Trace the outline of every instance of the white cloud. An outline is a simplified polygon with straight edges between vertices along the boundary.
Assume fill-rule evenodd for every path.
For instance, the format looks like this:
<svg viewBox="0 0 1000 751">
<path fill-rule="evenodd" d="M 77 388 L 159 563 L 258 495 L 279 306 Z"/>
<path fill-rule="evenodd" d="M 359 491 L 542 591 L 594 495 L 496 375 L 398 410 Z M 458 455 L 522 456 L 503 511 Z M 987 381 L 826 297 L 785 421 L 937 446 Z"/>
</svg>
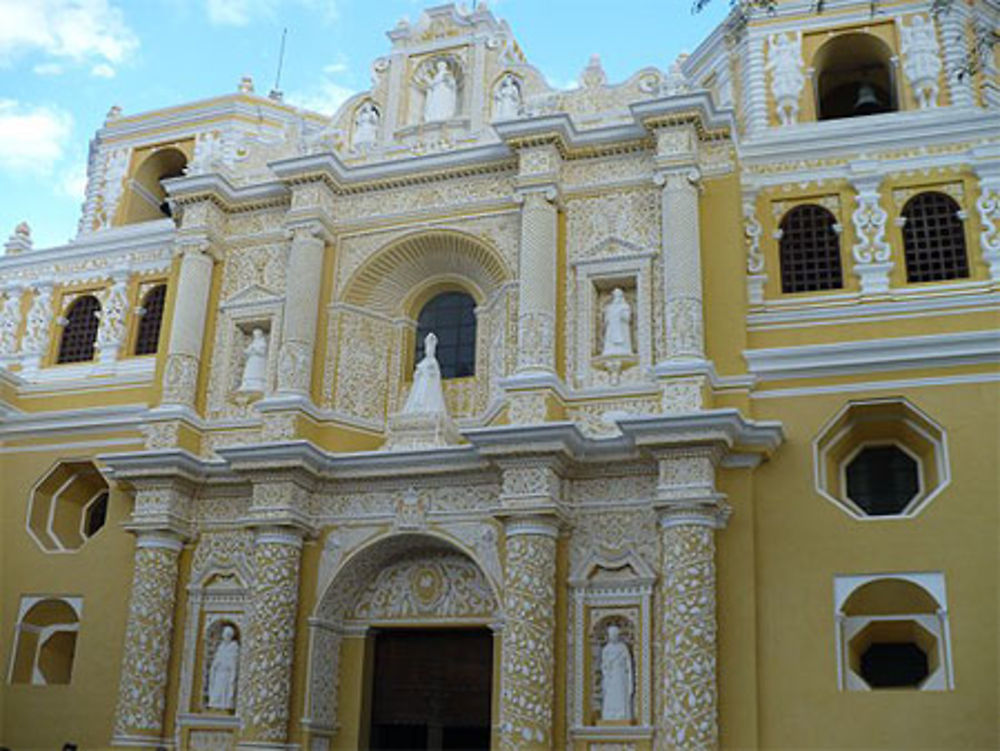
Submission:
<svg viewBox="0 0 1000 751">
<path fill-rule="evenodd" d="M 64 71 L 63 66 L 57 63 L 53 63 L 43 63 L 35 65 L 32 70 L 36 75 L 61 75 Z"/>
<path fill-rule="evenodd" d="M 210 22 L 217 25 L 244 26 L 261 18 L 270 19 L 275 18 L 281 5 L 281 0 L 206 0 L 206 11 Z M 293 0 L 298 4 L 311 11 L 319 12 L 324 23 L 331 23 L 338 18 L 337 0 Z"/>
<path fill-rule="evenodd" d="M 87 182 L 87 168 L 85 162 L 81 161 L 73 166 L 63 171 L 58 181 L 56 188 L 56 194 L 80 201 L 84 201 Z"/>
<path fill-rule="evenodd" d="M 25 105 L 13 99 L 0 99 L 0 168 L 44 174 L 50 172 L 63 155 L 73 127 L 73 119 L 69 112 L 55 107 Z"/>
<path fill-rule="evenodd" d="M 115 69 L 111 66 L 105 63 L 100 63 L 92 67 L 91 71 L 91 75 L 104 78 L 113 78 L 116 74 Z"/>
<path fill-rule="evenodd" d="M 354 90 L 330 80 L 326 79 L 317 85 L 297 92 L 291 92 L 284 98 L 289 104 L 326 115 L 332 115 L 349 98 L 356 93 Z"/>
<path fill-rule="evenodd" d="M 17 58 L 25 54 L 40 53 L 56 58 L 81 63 L 119 64 L 127 59 L 139 45 L 138 38 L 126 23 L 122 11 L 107 0 L 0 0 L 0 65 L 9 65 Z M 41 63 L 42 74 L 51 73 L 51 69 Z"/>
</svg>

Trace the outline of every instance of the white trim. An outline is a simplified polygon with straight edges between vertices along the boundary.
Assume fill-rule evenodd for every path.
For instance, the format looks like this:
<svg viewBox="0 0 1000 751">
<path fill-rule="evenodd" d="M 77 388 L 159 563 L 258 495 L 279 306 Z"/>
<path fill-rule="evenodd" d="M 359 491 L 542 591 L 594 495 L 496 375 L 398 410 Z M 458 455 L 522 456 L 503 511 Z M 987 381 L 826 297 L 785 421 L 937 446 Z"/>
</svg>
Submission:
<svg viewBox="0 0 1000 751">
<path fill-rule="evenodd" d="M 909 337 L 897 337 L 790 347 L 744 350 L 743 357 L 747 362 L 749 371 L 763 381 L 848 375 L 862 375 L 877 371 L 970 365 L 1000 365 L 1000 331 L 993 329 Z"/>
<path fill-rule="evenodd" d="M 53 391 L 81 391 L 97 389 L 103 391 L 151 383 L 155 373 L 156 357 L 140 356 L 117 360 L 108 365 L 96 359 L 82 363 L 70 365 L 55 365 L 35 371 L 24 382 L 19 389 L 20 393 L 29 394 Z"/>
<path fill-rule="evenodd" d="M 780 399 L 792 397 L 804 397 L 825 394 L 854 393 L 887 390 L 898 391 L 899 389 L 987 383 L 1000 383 L 1000 373 L 976 373 L 953 376 L 887 380 L 798 388 L 776 389 L 757 391 L 750 394 L 750 399 Z"/>
<path fill-rule="evenodd" d="M 0 425 L 0 441 L 7 441 L 25 438 L 37 438 L 54 434 L 58 435 L 129 430 L 139 430 L 147 415 L 147 407 L 143 404 L 128 404 L 106 407 L 98 407 L 42 413 L 32 413 L 20 412 L 6 417 Z M 100 445 L 111 442 L 94 442 Z M 140 438 L 132 442 L 141 442 Z"/>
</svg>

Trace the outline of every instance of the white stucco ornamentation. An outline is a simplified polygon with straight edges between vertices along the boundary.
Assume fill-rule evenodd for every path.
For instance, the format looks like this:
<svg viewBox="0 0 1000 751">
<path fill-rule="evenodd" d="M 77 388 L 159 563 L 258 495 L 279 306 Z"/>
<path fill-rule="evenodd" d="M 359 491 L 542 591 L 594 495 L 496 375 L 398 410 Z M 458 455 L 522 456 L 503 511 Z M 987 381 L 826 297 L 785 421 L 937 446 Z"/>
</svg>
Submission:
<svg viewBox="0 0 1000 751">
<path fill-rule="evenodd" d="M 880 196 L 877 180 L 866 180 L 854 183 L 857 190 L 855 198 L 855 208 L 851 216 L 857 238 L 852 248 L 854 262 L 854 272 L 860 279 L 862 294 L 879 294 L 887 292 L 889 287 L 889 273 L 893 264 L 891 260 L 891 247 L 884 237 L 888 215 L 880 203 Z"/>
<path fill-rule="evenodd" d="M 110 227 L 115 215 L 119 201 L 124 190 L 124 180 L 129 161 L 130 152 L 128 148 L 114 150 L 108 154 L 105 163 L 103 182 L 98 198 L 97 216 L 98 228 L 105 229 Z"/>
<path fill-rule="evenodd" d="M 172 354 L 167 357 L 164 369 L 163 390 L 163 402 L 171 404 L 193 404 L 195 397 L 195 393 L 198 371 L 198 361 L 195 357 L 184 354 Z"/>
<path fill-rule="evenodd" d="M 114 739 L 119 740 L 147 738 L 149 745 L 159 745 L 163 730 L 167 683 L 174 620 L 180 541 L 171 536 L 149 535 L 139 538 L 135 552 L 133 581 L 124 644 L 123 662 L 130 669 L 122 671 L 114 725 Z"/>
<path fill-rule="evenodd" d="M 17 351 L 17 336 L 22 316 L 21 310 L 22 290 L 19 285 L 11 285 L 4 290 L 4 302 L 0 314 L 0 356 L 14 356 Z"/>
<path fill-rule="evenodd" d="M 504 602 L 506 619 L 502 640 L 500 715 L 500 748 L 504 751 L 519 751 L 529 749 L 551 749 L 554 700 L 554 661 L 556 543 L 554 537 L 546 534 L 518 534 L 508 537 L 505 573 Z"/>
<path fill-rule="evenodd" d="M 780 33 L 771 35 L 768 41 L 768 60 L 766 68 L 771 73 L 771 90 L 780 124 L 784 126 L 797 122 L 799 110 L 799 99 L 805 80 L 801 50 L 802 37 L 800 32 L 786 34 Z"/>
<path fill-rule="evenodd" d="M 102 362 L 114 361 L 123 345 L 127 331 L 126 322 L 126 316 L 129 308 L 127 294 L 127 281 L 123 278 L 115 281 L 111 287 L 102 295 L 100 312 L 98 314 L 100 321 L 96 343 Z"/>
<path fill-rule="evenodd" d="M 48 341 L 52 320 L 52 283 L 40 283 L 34 287 L 34 296 L 27 314 L 25 328 L 21 343 L 21 352 L 25 357 L 30 358 L 26 365 L 37 367 L 48 346 Z"/>
<path fill-rule="evenodd" d="M 938 92 L 938 81 L 943 65 L 940 57 L 935 25 L 922 15 L 914 15 L 908 27 L 900 20 L 899 24 L 901 48 L 904 57 L 903 70 L 912 89 L 919 107 L 923 109 L 937 106 Z"/>
<path fill-rule="evenodd" d="M 513 119 L 519 116 L 522 102 L 520 81 L 513 74 L 506 74 L 501 79 L 495 89 L 493 96 L 493 120 L 499 120 Z"/>
<path fill-rule="evenodd" d="M 980 241 L 983 261 L 988 265 L 991 279 L 995 282 L 1000 281 L 1000 180 L 989 180 L 983 179 L 981 183 L 980 194 L 977 199 L 976 204 L 982 227 L 980 235 Z"/>
<path fill-rule="evenodd" d="M 293 533 L 261 531 L 255 540 L 254 563 L 256 579 L 252 587 L 246 645 L 248 652 L 246 678 L 241 682 L 239 712 L 243 722 L 241 737 L 244 741 L 266 743 L 282 743 L 287 739 L 296 613 L 298 598 L 301 539 Z"/>
<path fill-rule="evenodd" d="M 660 652 L 658 670 L 658 694 L 660 698 L 655 746 L 658 751 L 670 749 L 718 749 L 716 669 L 716 636 L 714 542 L 714 531 L 711 526 L 691 524 L 665 525 L 662 534 L 663 573 L 659 587 L 660 619 Z"/>
<path fill-rule="evenodd" d="M 354 124 L 352 144 L 355 149 L 360 149 L 374 146 L 378 139 L 378 134 L 381 121 L 381 115 L 379 110 L 373 102 L 367 100 L 359 107 L 354 119 Z"/>
<path fill-rule="evenodd" d="M 251 337 L 251 341 L 244 350 L 245 358 L 242 375 L 238 391 L 246 393 L 263 393 L 267 388 L 267 366 L 268 340 L 263 330 L 259 328 L 254 328 Z"/>
<path fill-rule="evenodd" d="M 424 123 L 446 121 L 455 116 L 457 104 L 457 81 L 448 61 L 444 59 L 437 59 L 434 64 L 426 85 L 423 114 Z"/>
</svg>

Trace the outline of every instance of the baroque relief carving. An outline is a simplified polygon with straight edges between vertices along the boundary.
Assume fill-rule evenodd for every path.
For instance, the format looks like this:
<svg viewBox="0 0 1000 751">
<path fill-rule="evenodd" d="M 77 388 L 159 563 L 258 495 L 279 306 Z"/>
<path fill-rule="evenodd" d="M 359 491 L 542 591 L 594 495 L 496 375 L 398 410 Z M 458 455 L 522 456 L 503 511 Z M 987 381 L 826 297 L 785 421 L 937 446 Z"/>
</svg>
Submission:
<svg viewBox="0 0 1000 751">
<path fill-rule="evenodd" d="M 610 253 L 620 253 L 628 248 L 602 242 L 610 237 L 641 249 L 657 249 L 660 244 L 660 198 L 655 188 L 607 193 L 592 197 L 584 197 L 567 200 L 566 206 L 568 237 L 570 258 L 574 260 L 601 256 Z"/>
</svg>

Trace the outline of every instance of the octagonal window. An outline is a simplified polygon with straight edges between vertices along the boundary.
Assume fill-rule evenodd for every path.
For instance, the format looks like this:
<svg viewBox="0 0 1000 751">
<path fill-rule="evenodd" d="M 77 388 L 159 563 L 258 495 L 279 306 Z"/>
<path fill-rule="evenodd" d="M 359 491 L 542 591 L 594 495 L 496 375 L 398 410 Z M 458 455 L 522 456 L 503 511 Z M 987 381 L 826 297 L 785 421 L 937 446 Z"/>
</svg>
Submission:
<svg viewBox="0 0 1000 751">
<path fill-rule="evenodd" d="M 929 676 L 928 655 L 914 642 L 874 642 L 860 656 L 860 674 L 872 688 L 917 688 Z"/>
<path fill-rule="evenodd" d="M 77 551 L 104 527 L 107 519 L 109 499 L 109 487 L 97 467 L 90 461 L 62 461 L 54 465 L 34 486 L 28 506 L 27 530 L 43 550 L 57 553 Z"/>
<path fill-rule="evenodd" d="M 897 445 L 865 446 L 845 465 L 846 496 L 867 513 L 874 516 L 900 514 L 919 492 L 919 463 Z"/>
<path fill-rule="evenodd" d="M 857 519 L 883 519 L 913 517 L 951 483 L 946 434 L 941 426 L 906 400 L 894 398 L 850 402 L 826 424 L 814 441 L 814 467 L 817 492 Z"/>
</svg>

